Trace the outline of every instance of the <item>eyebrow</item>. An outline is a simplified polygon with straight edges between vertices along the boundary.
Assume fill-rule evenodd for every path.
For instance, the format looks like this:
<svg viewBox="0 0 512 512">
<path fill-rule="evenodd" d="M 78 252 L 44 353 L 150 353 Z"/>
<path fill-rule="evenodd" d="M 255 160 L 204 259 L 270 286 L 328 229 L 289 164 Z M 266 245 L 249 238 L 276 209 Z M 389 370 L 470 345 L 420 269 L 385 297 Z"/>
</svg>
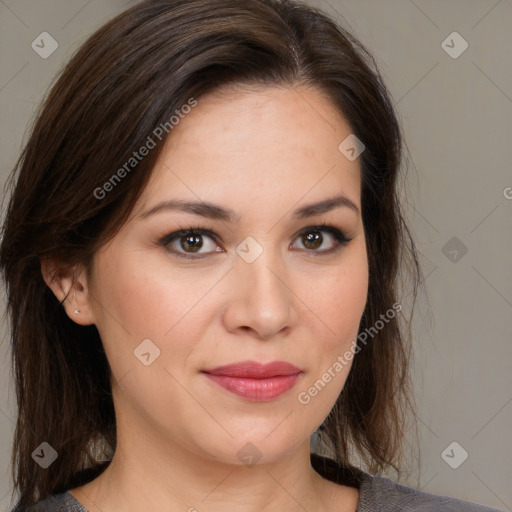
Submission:
<svg viewBox="0 0 512 512">
<path fill-rule="evenodd" d="M 140 218 L 144 219 L 155 214 L 167 211 L 180 211 L 193 214 L 212 219 L 232 223 L 240 221 L 241 217 L 232 210 L 219 206 L 209 202 L 199 201 L 188 201 L 173 199 L 161 202 L 140 214 Z M 345 207 L 351 209 L 359 215 L 359 209 L 355 203 L 347 197 L 341 194 L 334 197 L 317 202 L 305 205 L 295 210 L 292 219 L 298 220 L 328 212 L 336 208 Z"/>
</svg>

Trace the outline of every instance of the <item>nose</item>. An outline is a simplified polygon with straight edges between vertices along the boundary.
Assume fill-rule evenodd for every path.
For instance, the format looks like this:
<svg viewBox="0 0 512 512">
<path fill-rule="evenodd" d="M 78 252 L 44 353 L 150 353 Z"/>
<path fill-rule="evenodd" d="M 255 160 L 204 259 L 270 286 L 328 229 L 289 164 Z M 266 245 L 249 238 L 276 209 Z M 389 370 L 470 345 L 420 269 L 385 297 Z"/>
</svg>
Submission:
<svg viewBox="0 0 512 512">
<path fill-rule="evenodd" d="M 222 319 L 228 332 L 244 331 L 249 332 L 259 339 L 266 340 L 289 331 L 296 323 L 298 317 L 296 307 L 297 298 L 294 294 L 289 283 L 290 277 L 284 266 L 279 264 L 278 260 L 269 256 L 270 251 L 264 251 L 252 264 L 239 257 L 235 259 L 234 267 L 230 273 L 230 290 Z"/>
</svg>

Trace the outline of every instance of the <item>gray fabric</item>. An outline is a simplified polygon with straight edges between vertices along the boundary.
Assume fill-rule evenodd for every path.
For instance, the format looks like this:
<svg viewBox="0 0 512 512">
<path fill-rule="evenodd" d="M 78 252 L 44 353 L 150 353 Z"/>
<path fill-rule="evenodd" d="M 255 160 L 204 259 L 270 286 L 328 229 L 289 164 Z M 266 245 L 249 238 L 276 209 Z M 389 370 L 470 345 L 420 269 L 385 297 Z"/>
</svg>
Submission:
<svg viewBox="0 0 512 512">
<path fill-rule="evenodd" d="M 88 512 L 86 508 L 70 493 L 69 492 L 53 495 L 24 510 L 20 509 L 15 509 L 11 512 Z"/>
<path fill-rule="evenodd" d="M 435 512 L 439 511 L 446 512 L 498 512 L 498 509 L 445 496 L 431 494 L 398 484 L 387 478 L 369 475 L 368 479 L 363 482 L 360 491 L 360 501 L 356 512 Z"/>
<path fill-rule="evenodd" d="M 311 461 L 313 467 L 325 478 L 335 482 L 348 484 L 359 488 L 360 498 L 356 512 L 504 512 L 497 509 L 449 497 L 436 495 L 420 491 L 394 482 L 388 478 L 370 475 L 358 470 L 344 468 L 329 459 L 312 454 Z M 51 496 L 31 507 L 24 510 L 16 509 L 11 512 L 89 512 L 68 492 L 67 492 Z"/>
</svg>

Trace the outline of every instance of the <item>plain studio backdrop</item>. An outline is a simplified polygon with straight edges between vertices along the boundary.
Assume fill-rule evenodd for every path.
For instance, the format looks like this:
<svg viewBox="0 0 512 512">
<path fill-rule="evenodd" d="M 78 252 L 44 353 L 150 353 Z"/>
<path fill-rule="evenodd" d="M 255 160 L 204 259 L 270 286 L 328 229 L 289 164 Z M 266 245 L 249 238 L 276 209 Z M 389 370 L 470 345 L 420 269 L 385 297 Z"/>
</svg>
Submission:
<svg viewBox="0 0 512 512">
<path fill-rule="evenodd" d="M 414 322 L 415 384 L 418 407 L 421 458 L 417 470 L 403 483 L 437 494 L 445 494 L 508 510 L 512 510 L 512 437 L 512 269 L 510 255 L 512 251 L 512 71 L 510 63 L 512 4 L 510 0 L 335 0 L 308 2 L 323 9 L 360 38 L 374 56 L 393 97 L 408 143 L 406 212 L 420 252 L 431 313 L 421 299 Z M 114 0 L 0 0 L 0 103 L 1 107 L 0 140 L 1 182 L 5 181 L 21 149 L 36 109 L 58 70 L 88 35 L 110 18 L 136 2 Z M 11 508 L 10 454 L 16 414 L 15 396 L 9 370 L 9 349 L 7 325 L 1 324 L 0 411 L 0 511 Z M 5 301 L 2 293 L 2 314 Z"/>
</svg>

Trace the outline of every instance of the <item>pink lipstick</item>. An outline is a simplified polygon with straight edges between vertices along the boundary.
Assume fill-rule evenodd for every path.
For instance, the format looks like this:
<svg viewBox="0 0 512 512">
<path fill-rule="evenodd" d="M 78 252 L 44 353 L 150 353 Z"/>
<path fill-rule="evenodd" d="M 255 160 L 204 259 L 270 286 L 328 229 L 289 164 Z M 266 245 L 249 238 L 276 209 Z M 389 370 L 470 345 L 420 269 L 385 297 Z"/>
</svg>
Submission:
<svg viewBox="0 0 512 512">
<path fill-rule="evenodd" d="M 295 366 L 289 363 L 278 361 L 266 364 L 262 364 L 252 361 L 245 361 L 237 363 L 223 366 L 202 371 L 207 377 L 227 390 L 239 396 L 255 401 L 269 401 L 283 394 L 294 386 L 300 378 L 302 371 Z"/>
</svg>

